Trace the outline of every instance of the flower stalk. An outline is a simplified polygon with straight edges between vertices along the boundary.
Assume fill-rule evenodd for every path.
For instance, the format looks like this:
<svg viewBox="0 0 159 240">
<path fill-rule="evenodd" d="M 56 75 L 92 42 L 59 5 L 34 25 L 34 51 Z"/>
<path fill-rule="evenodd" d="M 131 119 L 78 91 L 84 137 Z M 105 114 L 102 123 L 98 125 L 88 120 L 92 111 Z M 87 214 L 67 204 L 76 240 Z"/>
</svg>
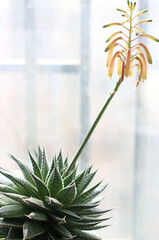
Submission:
<svg viewBox="0 0 159 240">
<path fill-rule="evenodd" d="M 120 85 L 121 85 L 122 82 L 121 77 L 117 82 L 113 92 L 111 93 L 110 94 L 110 95 L 106 101 L 104 105 L 98 115 L 89 131 L 86 136 L 80 147 L 77 152 L 70 165 L 68 169 L 68 172 L 74 168 L 79 157 L 86 145 L 91 136 L 100 120 L 102 117 L 109 104 L 115 95 L 118 90 Z"/>
<path fill-rule="evenodd" d="M 114 70 L 115 60 L 118 59 L 117 66 L 117 72 L 119 76 L 119 80 L 117 82 L 113 92 L 110 95 L 106 101 L 89 131 L 77 152 L 70 165 L 66 174 L 67 174 L 74 168 L 79 157 L 82 152 L 95 129 L 112 99 L 118 90 L 120 84 L 124 81 L 124 77 L 131 77 L 133 74 L 133 69 L 136 65 L 139 72 L 138 82 L 137 80 L 136 87 L 137 87 L 141 81 L 144 81 L 147 77 L 147 62 L 152 65 L 152 58 L 150 52 L 146 46 L 141 42 L 137 43 L 132 46 L 132 42 L 139 39 L 141 37 L 146 37 L 159 43 L 158 39 L 148 34 L 145 34 L 143 30 L 137 26 L 140 24 L 153 21 L 149 19 L 143 19 L 136 23 L 134 23 L 134 20 L 141 15 L 147 12 L 147 9 L 140 12 L 133 16 L 133 13 L 137 2 L 131 2 L 127 1 L 128 9 L 129 9 L 129 13 L 121 9 L 117 9 L 117 11 L 122 12 L 122 17 L 126 18 L 126 20 L 120 23 L 121 22 L 110 23 L 102 27 L 105 28 L 115 26 L 119 26 L 125 28 L 112 34 L 107 38 L 106 43 L 110 42 L 104 51 L 108 53 L 106 64 L 108 68 L 108 75 L 111 79 Z M 125 44 L 125 46 L 122 45 L 122 43 L 118 43 L 118 41 L 123 41 Z M 134 30 L 136 32 L 136 36 L 137 37 L 133 38 Z M 113 54 L 114 48 L 118 48 L 116 52 Z M 144 52 L 141 52 L 143 48 Z M 126 33 L 123 31 L 125 29 Z"/>
</svg>

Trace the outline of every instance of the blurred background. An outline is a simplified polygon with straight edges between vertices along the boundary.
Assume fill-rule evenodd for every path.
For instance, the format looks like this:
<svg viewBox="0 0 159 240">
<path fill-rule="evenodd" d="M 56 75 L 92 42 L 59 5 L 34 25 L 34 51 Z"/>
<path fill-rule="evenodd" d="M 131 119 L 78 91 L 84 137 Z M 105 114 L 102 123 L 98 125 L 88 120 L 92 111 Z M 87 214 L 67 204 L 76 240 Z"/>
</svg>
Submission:
<svg viewBox="0 0 159 240">
<path fill-rule="evenodd" d="M 19 170 L 6 154 L 11 153 L 29 163 L 26 149 L 35 150 L 39 143 L 41 147 L 45 146 L 50 159 L 62 149 L 63 155 L 68 156 L 70 161 L 74 156 L 89 128 L 95 119 L 110 92 L 114 87 L 118 77 L 115 73 L 112 80 L 108 79 L 105 65 L 106 57 L 104 50 L 106 46 L 105 41 L 115 28 L 103 29 L 102 26 L 108 23 L 121 21 L 121 13 L 114 9 L 119 8 L 127 8 L 126 0 L 114 0 L 110 1 L 98 0 L 6 0 L 0 2 L 0 166 L 14 170 Z M 100 231 L 102 239 L 117 240 L 159 240 L 159 124 L 159 44 L 147 39 L 145 42 L 150 49 L 153 59 L 153 65 L 148 67 L 148 79 L 135 90 L 137 76 L 125 80 L 103 117 L 81 157 L 81 169 L 93 163 L 93 169 L 98 169 L 96 181 L 102 179 L 110 184 L 104 192 L 104 199 L 101 208 L 116 208 L 109 216 L 113 216 L 110 227 Z M 159 5 L 158 0 L 137 0 L 136 12 L 148 8 L 149 12 L 141 18 L 152 18 L 154 22 L 141 25 L 147 33 L 154 35 L 159 38 L 159 17 L 158 13 Z"/>
</svg>

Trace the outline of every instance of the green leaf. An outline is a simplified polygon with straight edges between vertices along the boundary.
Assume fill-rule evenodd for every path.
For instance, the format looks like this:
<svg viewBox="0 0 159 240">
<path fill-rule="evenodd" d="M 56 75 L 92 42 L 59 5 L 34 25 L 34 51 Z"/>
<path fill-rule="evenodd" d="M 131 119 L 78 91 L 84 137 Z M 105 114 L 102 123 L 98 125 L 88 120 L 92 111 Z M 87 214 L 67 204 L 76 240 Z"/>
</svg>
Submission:
<svg viewBox="0 0 159 240">
<path fill-rule="evenodd" d="M 46 206 L 44 205 L 43 201 L 40 200 L 35 198 L 27 198 L 29 199 L 25 199 L 24 202 L 31 208 L 33 208 L 33 210 L 38 210 L 43 211 L 47 213 L 47 212 L 51 210 Z"/>
<path fill-rule="evenodd" d="M 46 203 L 50 206 L 49 207 L 57 209 L 63 207 L 62 203 L 56 199 L 51 197 L 47 197 L 46 195 L 45 199 Z"/>
<path fill-rule="evenodd" d="M 45 221 L 43 222 L 48 221 L 48 218 L 46 214 L 42 212 L 32 212 L 28 215 L 25 216 L 32 220 L 41 221 Z"/>
<path fill-rule="evenodd" d="M 19 192 L 15 189 L 9 186 L 2 184 L 0 184 L 0 191 L 3 192 L 16 193 L 17 193 Z"/>
<path fill-rule="evenodd" d="M 77 237 L 77 239 L 92 240 L 100 240 L 102 239 L 92 234 L 86 232 L 80 231 L 82 230 L 74 229 L 73 227 L 72 231 Z"/>
<path fill-rule="evenodd" d="M 57 238 L 55 239 L 55 234 L 51 230 L 50 231 L 48 231 L 48 234 L 50 238 L 50 240 L 58 240 Z M 60 240 L 60 239 L 59 240 Z"/>
<path fill-rule="evenodd" d="M 21 194 L 7 193 L 3 193 L 3 195 L 19 203 L 25 204 L 24 203 L 24 199 L 26 199 L 26 196 L 20 195 Z"/>
<path fill-rule="evenodd" d="M 64 162 L 64 168 L 67 169 L 68 167 L 68 158 L 66 158 Z"/>
<path fill-rule="evenodd" d="M 50 194 L 49 190 L 43 181 L 35 175 L 33 174 L 31 174 L 34 181 L 37 187 L 38 191 L 40 195 L 39 197 L 43 199 L 45 196 L 50 196 Z"/>
<path fill-rule="evenodd" d="M 14 200 L 7 198 L 9 197 L 4 196 L 4 192 L 2 196 L 2 194 L 0 194 L 0 207 L 8 205 L 12 204 L 10 205 L 19 204 L 19 203 L 14 201 Z"/>
<path fill-rule="evenodd" d="M 38 158 L 37 159 L 38 165 L 41 171 L 42 158 L 43 157 L 42 154 L 43 156 L 42 151 L 39 145 L 38 148 Z"/>
<path fill-rule="evenodd" d="M 67 219 L 68 217 L 68 216 L 72 218 L 74 218 L 74 220 L 78 220 L 76 221 L 81 220 L 81 217 L 74 212 L 66 209 L 60 209 L 60 211 L 59 212 L 64 214 L 66 217 Z"/>
<path fill-rule="evenodd" d="M 57 158 L 57 163 L 58 169 L 61 174 L 63 173 L 64 168 L 62 156 L 61 150 Z"/>
<path fill-rule="evenodd" d="M 58 215 L 54 214 L 50 213 L 52 214 L 49 214 L 49 218 L 51 222 L 52 220 L 54 225 L 54 223 L 58 224 L 62 224 L 66 223 L 65 218 L 67 217 L 63 216 L 65 217 L 59 217 Z"/>
<path fill-rule="evenodd" d="M 100 219 L 92 217 L 83 217 L 81 221 L 80 222 L 84 223 L 82 224 L 89 223 L 98 222 L 98 223 L 112 219 L 110 218 L 112 217 L 106 218 L 102 218 Z"/>
<path fill-rule="evenodd" d="M 1 219 L 0 222 L 0 229 L 1 227 L 1 226 L 5 226 L 8 227 L 6 226 L 11 227 L 18 227 L 16 228 L 22 227 L 22 226 L 24 222 L 24 220 L 20 218 L 21 219 L 15 218 L 4 218 L 6 219 Z"/>
<path fill-rule="evenodd" d="M 10 205 L 4 206 L 0 208 L 0 217 L 9 218 L 18 217 L 22 217 L 28 212 L 24 206 L 16 204 L 17 205 Z"/>
<path fill-rule="evenodd" d="M 55 166 L 56 157 L 56 155 L 53 159 L 49 170 L 45 180 L 45 183 L 47 183 L 50 176 L 53 171 Z"/>
<path fill-rule="evenodd" d="M 64 237 L 69 238 L 67 239 L 72 239 L 73 237 L 73 235 L 66 229 L 68 228 L 66 228 L 62 225 L 54 225 L 54 229 Z"/>
<path fill-rule="evenodd" d="M 56 195 L 59 191 L 63 189 L 63 183 L 62 178 L 58 170 L 57 171 L 56 165 L 48 180 L 47 185 L 50 191 L 52 197 L 56 196 Z"/>
<path fill-rule="evenodd" d="M 107 213 L 113 210 L 114 209 L 102 210 L 101 210 L 97 208 L 92 209 L 86 208 L 88 209 L 84 208 L 82 209 L 78 209 L 78 214 L 84 216 L 82 215 L 89 216 L 97 218 L 95 217 L 100 216 L 104 214 L 105 213 Z"/>
<path fill-rule="evenodd" d="M 24 163 L 16 158 L 12 155 L 10 153 L 10 157 L 17 163 L 21 170 L 25 179 L 32 184 L 34 184 L 33 180 L 30 173 L 31 171 L 31 169 Z"/>
<path fill-rule="evenodd" d="M 77 193 L 76 186 L 77 185 L 73 184 L 71 185 L 66 187 L 59 192 L 56 197 L 58 200 L 64 204 L 70 204 L 75 198 Z"/>
<path fill-rule="evenodd" d="M 66 178 L 64 178 L 63 182 L 64 180 L 64 186 L 69 186 L 67 185 L 71 184 L 74 179 L 76 175 L 76 168 L 74 168 Z"/>
<path fill-rule="evenodd" d="M 6 240 L 22 240 L 23 236 L 22 233 L 22 229 L 21 228 L 17 228 L 11 227 L 10 229 L 7 237 Z"/>
<path fill-rule="evenodd" d="M 86 174 L 90 174 L 92 169 L 92 165 L 86 170 Z"/>
<path fill-rule="evenodd" d="M 44 148 L 43 147 L 42 157 L 41 168 L 41 172 L 43 181 L 45 181 L 47 175 L 49 170 L 49 166 L 48 165 L 46 153 Z"/>
<path fill-rule="evenodd" d="M 110 225 L 100 225 L 96 226 L 88 227 L 87 230 L 92 231 L 93 230 L 97 230 L 107 227 L 112 226 Z"/>
<path fill-rule="evenodd" d="M 33 238 L 30 240 L 51 240 L 46 232 L 44 232 L 44 233 Z"/>
<path fill-rule="evenodd" d="M 18 188 L 18 189 L 27 195 L 36 196 L 37 198 L 38 194 L 37 196 L 37 191 L 35 187 L 29 182 L 27 180 L 21 179 L 11 175 L 11 174 L 4 171 L 0 169 L 0 173 L 2 174 L 13 182 Z"/>
<path fill-rule="evenodd" d="M 38 223 L 33 221 L 27 220 L 23 225 L 23 234 L 24 240 L 30 239 L 32 238 L 40 235 L 46 231 L 46 228 L 44 224 Z"/>
<path fill-rule="evenodd" d="M 94 177 L 97 171 L 94 172 L 90 174 L 86 175 L 85 175 L 80 184 L 78 188 L 77 189 L 77 195 L 80 195 L 86 188 L 90 183 Z"/>
<path fill-rule="evenodd" d="M 97 202 L 86 203 L 82 203 L 74 204 L 70 206 L 70 210 L 76 210 L 74 211 L 78 210 L 78 211 L 86 209 L 93 208 L 97 207 L 99 205 L 99 201 L 95 201 Z"/>
<path fill-rule="evenodd" d="M 102 192 L 103 192 L 108 185 L 109 184 L 107 184 L 103 186 L 97 191 L 95 191 L 91 193 L 86 197 L 84 202 L 88 202 L 92 200 Z"/>
<path fill-rule="evenodd" d="M 87 230 L 97 225 L 98 224 L 100 223 L 98 222 L 85 223 L 77 222 L 70 222 L 69 221 L 68 226 L 72 227 L 70 226 L 73 226 L 73 228 L 77 228 L 81 230 Z"/>
<path fill-rule="evenodd" d="M 100 182 L 88 190 L 77 197 L 74 201 L 74 203 L 81 203 L 86 202 L 86 198 L 90 196 L 93 191 L 94 193 L 94 190 L 102 183 Z"/>
<path fill-rule="evenodd" d="M 77 193 L 78 191 L 78 189 L 84 178 L 86 173 L 86 170 L 83 171 L 83 172 L 76 177 L 75 182 L 77 189 Z"/>
<path fill-rule="evenodd" d="M 33 157 L 29 151 L 28 152 L 32 165 L 33 169 L 35 175 L 41 179 L 42 179 L 42 178 L 39 166 L 38 165 Z"/>
</svg>

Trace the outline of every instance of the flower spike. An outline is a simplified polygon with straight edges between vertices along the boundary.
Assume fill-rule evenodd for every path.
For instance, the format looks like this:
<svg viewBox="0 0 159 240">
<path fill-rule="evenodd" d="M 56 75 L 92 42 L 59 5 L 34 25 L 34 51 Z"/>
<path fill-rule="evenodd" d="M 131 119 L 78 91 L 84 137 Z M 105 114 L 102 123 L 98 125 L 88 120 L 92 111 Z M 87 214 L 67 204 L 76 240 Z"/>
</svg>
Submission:
<svg viewBox="0 0 159 240">
<path fill-rule="evenodd" d="M 121 12 L 123 17 L 127 17 L 125 21 L 120 23 L 120 22 L 111 23 L 103 26 L 104 28 L 113 26 L 124 27 L 123 31 L 121 30 L 117 31 L 109 36 L 106 41 L 107 42 L 111 41 L 106 48 L 104 52 L 108 52 L 107 60 L 106 65 L 108 68 L 108 75 L 111 79 L 113 73 L 115 62 L 116 57 L 117 59 L 117 72 L 120 77 L 122 82 L 124 80 L 124 76 L 127 77 L 131 77 L 133 74 L 133 69 L 136 65 L 139 73 L 139 78 L 136 86 L 138 86 L 140 82 L 145 80 L 147 77 L 147 61 L 150 65 L 152 62 L 152 58 L 149 50 L 146 45 L 141 42 L 136 42 L 134 46 L 132 46 L 132 41 L 133 43 L 142 37 L 146 37 L 154 41 L 159 42 L 159 40 L 153 36 L 146 33 L 138 26 L 142 23 L 152 22 L 152 19 L 142 19 L 136 23 L 133 22 L 140 16 L 148 11 L 147 9 L 141 11 L 134 16 L 133 15 L 136 6 L 136 2 L 133 2 L 128 0 L 127 3 L 129 11 L 130 12 L 117 8 L 117 11 Z M 114 54 L 113 51 L 117 46 L 117 50 Z M 127 30 L 129 34 L 125 34 L 125 30 Z M 114 38 L 117 34 L 118 38 Z M 118 43 L 120 39 L 121 43 Z M 136 38 L 135 36 L 136 33 Z"/>
</svg>

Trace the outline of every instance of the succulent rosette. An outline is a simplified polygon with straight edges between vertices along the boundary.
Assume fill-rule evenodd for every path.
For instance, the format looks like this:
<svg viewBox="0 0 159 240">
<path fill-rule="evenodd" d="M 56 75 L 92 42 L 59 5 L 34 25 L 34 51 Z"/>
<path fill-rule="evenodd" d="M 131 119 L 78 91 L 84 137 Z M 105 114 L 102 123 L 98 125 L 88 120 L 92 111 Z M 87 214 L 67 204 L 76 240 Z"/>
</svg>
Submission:
<svg viewBox="0 0 159 240">
<path fill-rule="evenodd" d="M 48 164 L 45 149 L 43 151 L 39 148 L 38 152 L 35 153 L 35 157 L 29 152 L 30 161 L 32 165 L 32 169 L 21 161 L 11 155 L 11 157 L 19 166 L 23 174 L 24 178 L 19 178 L 12 173 L 1 168 L 0 173 L 4 175 L 9 181 L 6 183 L 0 183 L 0 239 L 17 240 L 33 239 L 42 240 L 47 240 L 88 239 L 101 239 L 90 232 L 92 230 L 99 229 L 108 225 L 101 225 L 100 223 L 109 219 L 99 217 L 110 210 L 103 211 L 98 209 L 98 205 L 100 204 L 100 200 L 95 200 L 96 197 L 105 189 L 107 185 L 101 186 L 101 182 L 88 188 L 97 171 L 91 173 L 91 167 L 86 169 L 81 173 L 77 175 L 77 168 L 69 168 L 67 159 L 63 160 L 61 151 L 57 158 L 55 155 L 50 166 Z"/>
</svg>

